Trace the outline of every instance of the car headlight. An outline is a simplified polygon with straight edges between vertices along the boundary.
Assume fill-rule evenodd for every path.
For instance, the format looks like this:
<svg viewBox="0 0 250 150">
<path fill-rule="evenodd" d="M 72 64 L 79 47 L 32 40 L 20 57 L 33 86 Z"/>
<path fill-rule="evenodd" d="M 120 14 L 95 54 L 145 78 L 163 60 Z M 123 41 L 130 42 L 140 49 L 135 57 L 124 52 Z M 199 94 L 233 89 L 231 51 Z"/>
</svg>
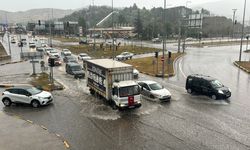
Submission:
<svg viewBox="0 0 250 150">
<path fill-rule="evenodd" d="M 228 88 L 228 91 L 231 92 L 231 90 L 232 89 Z"/>
<path fill-rule="evenodd" d="M 158 94 L 154 94 L 155 97 L 159 98 L 163 97 L 162 96 Z"/>
<path fill-rule="evenodd" d="M 218 90 L 218 93 L 223 94 L 224 94 L 222 90 Z"/>
</svg>

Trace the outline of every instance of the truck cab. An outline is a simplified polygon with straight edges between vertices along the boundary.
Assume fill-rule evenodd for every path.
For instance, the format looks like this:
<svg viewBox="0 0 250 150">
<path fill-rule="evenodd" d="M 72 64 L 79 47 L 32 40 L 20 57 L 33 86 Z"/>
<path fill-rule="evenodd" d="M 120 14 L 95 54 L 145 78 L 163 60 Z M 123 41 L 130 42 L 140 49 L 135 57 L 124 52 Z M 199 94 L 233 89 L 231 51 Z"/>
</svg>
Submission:
<svg viewBox="0 0 250 150">
<path fill-rule="evenodd" d="M 138 84 L 134 81 L 130 80 L 131 81 L 126 81 L 114 82 L 112 88 L 112 99 L 117 107 L 120 108 L 133 108 L 140 107 L 141 105 L 141 101 L 140 88 Z"/>
</svg>

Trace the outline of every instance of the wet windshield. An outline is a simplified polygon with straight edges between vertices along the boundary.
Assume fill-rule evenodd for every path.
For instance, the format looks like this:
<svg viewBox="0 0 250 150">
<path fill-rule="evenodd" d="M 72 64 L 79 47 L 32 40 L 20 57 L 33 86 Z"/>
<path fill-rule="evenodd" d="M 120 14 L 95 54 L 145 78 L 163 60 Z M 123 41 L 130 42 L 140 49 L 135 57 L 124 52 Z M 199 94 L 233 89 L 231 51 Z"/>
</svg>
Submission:
<svg viewBox="0 0 250 150">
<path fill-rule="evenodd" d="M 125 97 L 135 95 L 139 95 L 140 94 L 139 87 L 140 86 L 135 85 L 137 86 L 132 86 L 119 88 L 119 93 L 120 97 Z"/>
<path fill-rule="evenodd" d="M 221 83 L 217 80 L 213 80 L 212 82 L 211 80 L 211 85 L 215 88 L 219 88 L 223 87 L 223 84 Z"/>
<path fill-rule="evenodd" d="M 153 84 L 149 84 L 150 89 L 153 90 L 158 90 L 162 89 L 162 86 L 160 84 L 154 83 Z"/>
<path fill-rule="evenodd" d="M 28 88 L 27 91 L 33 95 L 35 95 L 41 93 L 42 91 L 34 87 L 30 87 L 32 88 Z"/>
</svg>

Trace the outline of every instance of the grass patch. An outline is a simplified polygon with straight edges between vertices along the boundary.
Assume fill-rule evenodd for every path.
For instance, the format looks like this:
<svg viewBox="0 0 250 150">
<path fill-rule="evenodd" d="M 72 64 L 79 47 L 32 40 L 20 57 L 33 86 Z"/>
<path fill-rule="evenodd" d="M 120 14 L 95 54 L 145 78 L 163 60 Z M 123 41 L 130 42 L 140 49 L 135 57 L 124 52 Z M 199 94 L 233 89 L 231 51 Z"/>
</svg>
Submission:
<svg viewBox="0 0 250 150">
<path fill-rule="evenodd" d="M 34 76 L 32 76 L 30 83 L 31 84 L 36 87 L 43 90 L 47 91 L 58 90 L 63 89 L 63 86 L 58 83 L 59 82 L 53 81 L 55 82 L 54 85 L 51 84 L 49 80 L 49 75 L 46 73 L 41 73 L 39 74 L 38 74 Z"/>
<path fill-rule="evenodd" d="M 7 54 L 1 42 L 0 45 L 0 56 L 4 56 L 7 55 Z"/>
<path fill-rule="evenodd" d="M 108 46 L 104 46 L 101 48 L 100 49 L 100 45 L 96 45 L 96 50 L 93 50 L 93 45 L 77 45 L 75 46 L 59 46 L 59 48 L 65 48 L 69 49 L 72 53 L 77 54 L 82 53 L 86 53 L 92 57 L 97 58 L 108 58 L 112 57 L 112 47 Z M 145 47 L 136 46 L 132 46 L 128 45 L 130 46 L 119 46 L 116 51 L 116 48 L 114 48 L 114 56 L 118 55 L 125 51 L 134 53 L 135 54 L 146 53 L 153 52 L 158 50 L 160 49 Z"/>
<path fill-rule="evenodd" d="M 135 59 L 128 60 L 126 61 L 125 62 L 132 65 L 141 72 L 149 74 L 155 76 L 161 76 L 162 74 L 162 64 L 163 62 L 161 60 L 162 55 L 158 57 L 158 66 L 157 63 L 157 59 L 154 57 L 150 57 Z M 184 54 L 182 53 L 172 53 L 171 60 L 170 58 L 170 63 L 168 63 L 168 58 L 166 54 L 165 57 L 165 73 L 164 71 L 165 76 L 170 76 L 174 74 L 174 63 L 173 65 L 174 60 Z"/>
<path fill-rule="evenodd" d="M 250 61 L 240 61 L 242 62 L 237 61 L 236 62 L 239 66 L 244 68 L 248 70 L 249 72 L 250 70 Z"/>
</svg>

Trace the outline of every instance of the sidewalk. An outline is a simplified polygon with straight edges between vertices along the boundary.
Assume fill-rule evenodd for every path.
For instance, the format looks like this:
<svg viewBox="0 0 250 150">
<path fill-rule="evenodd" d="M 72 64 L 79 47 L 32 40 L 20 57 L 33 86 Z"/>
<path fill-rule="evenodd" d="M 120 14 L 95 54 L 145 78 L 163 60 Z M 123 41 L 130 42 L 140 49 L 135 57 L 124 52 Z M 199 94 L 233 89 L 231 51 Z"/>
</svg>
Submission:
<svg viewBox="0 0 250 150">
<path fill-rule="evenodd" d="M 3 112 L 0 112 L 0 133 L 1 141 L 0 139 L 1 150 L 50 150 L 48 149 L 55 150 L 61 150 L 66 149 L 62 140 L 58 138 L 55 134 L 50 133 L 46 130 L 39 126 L 34 124 L 31 122 L 20 119 L 17 117 L 8 115 Z"/>
</svg>

